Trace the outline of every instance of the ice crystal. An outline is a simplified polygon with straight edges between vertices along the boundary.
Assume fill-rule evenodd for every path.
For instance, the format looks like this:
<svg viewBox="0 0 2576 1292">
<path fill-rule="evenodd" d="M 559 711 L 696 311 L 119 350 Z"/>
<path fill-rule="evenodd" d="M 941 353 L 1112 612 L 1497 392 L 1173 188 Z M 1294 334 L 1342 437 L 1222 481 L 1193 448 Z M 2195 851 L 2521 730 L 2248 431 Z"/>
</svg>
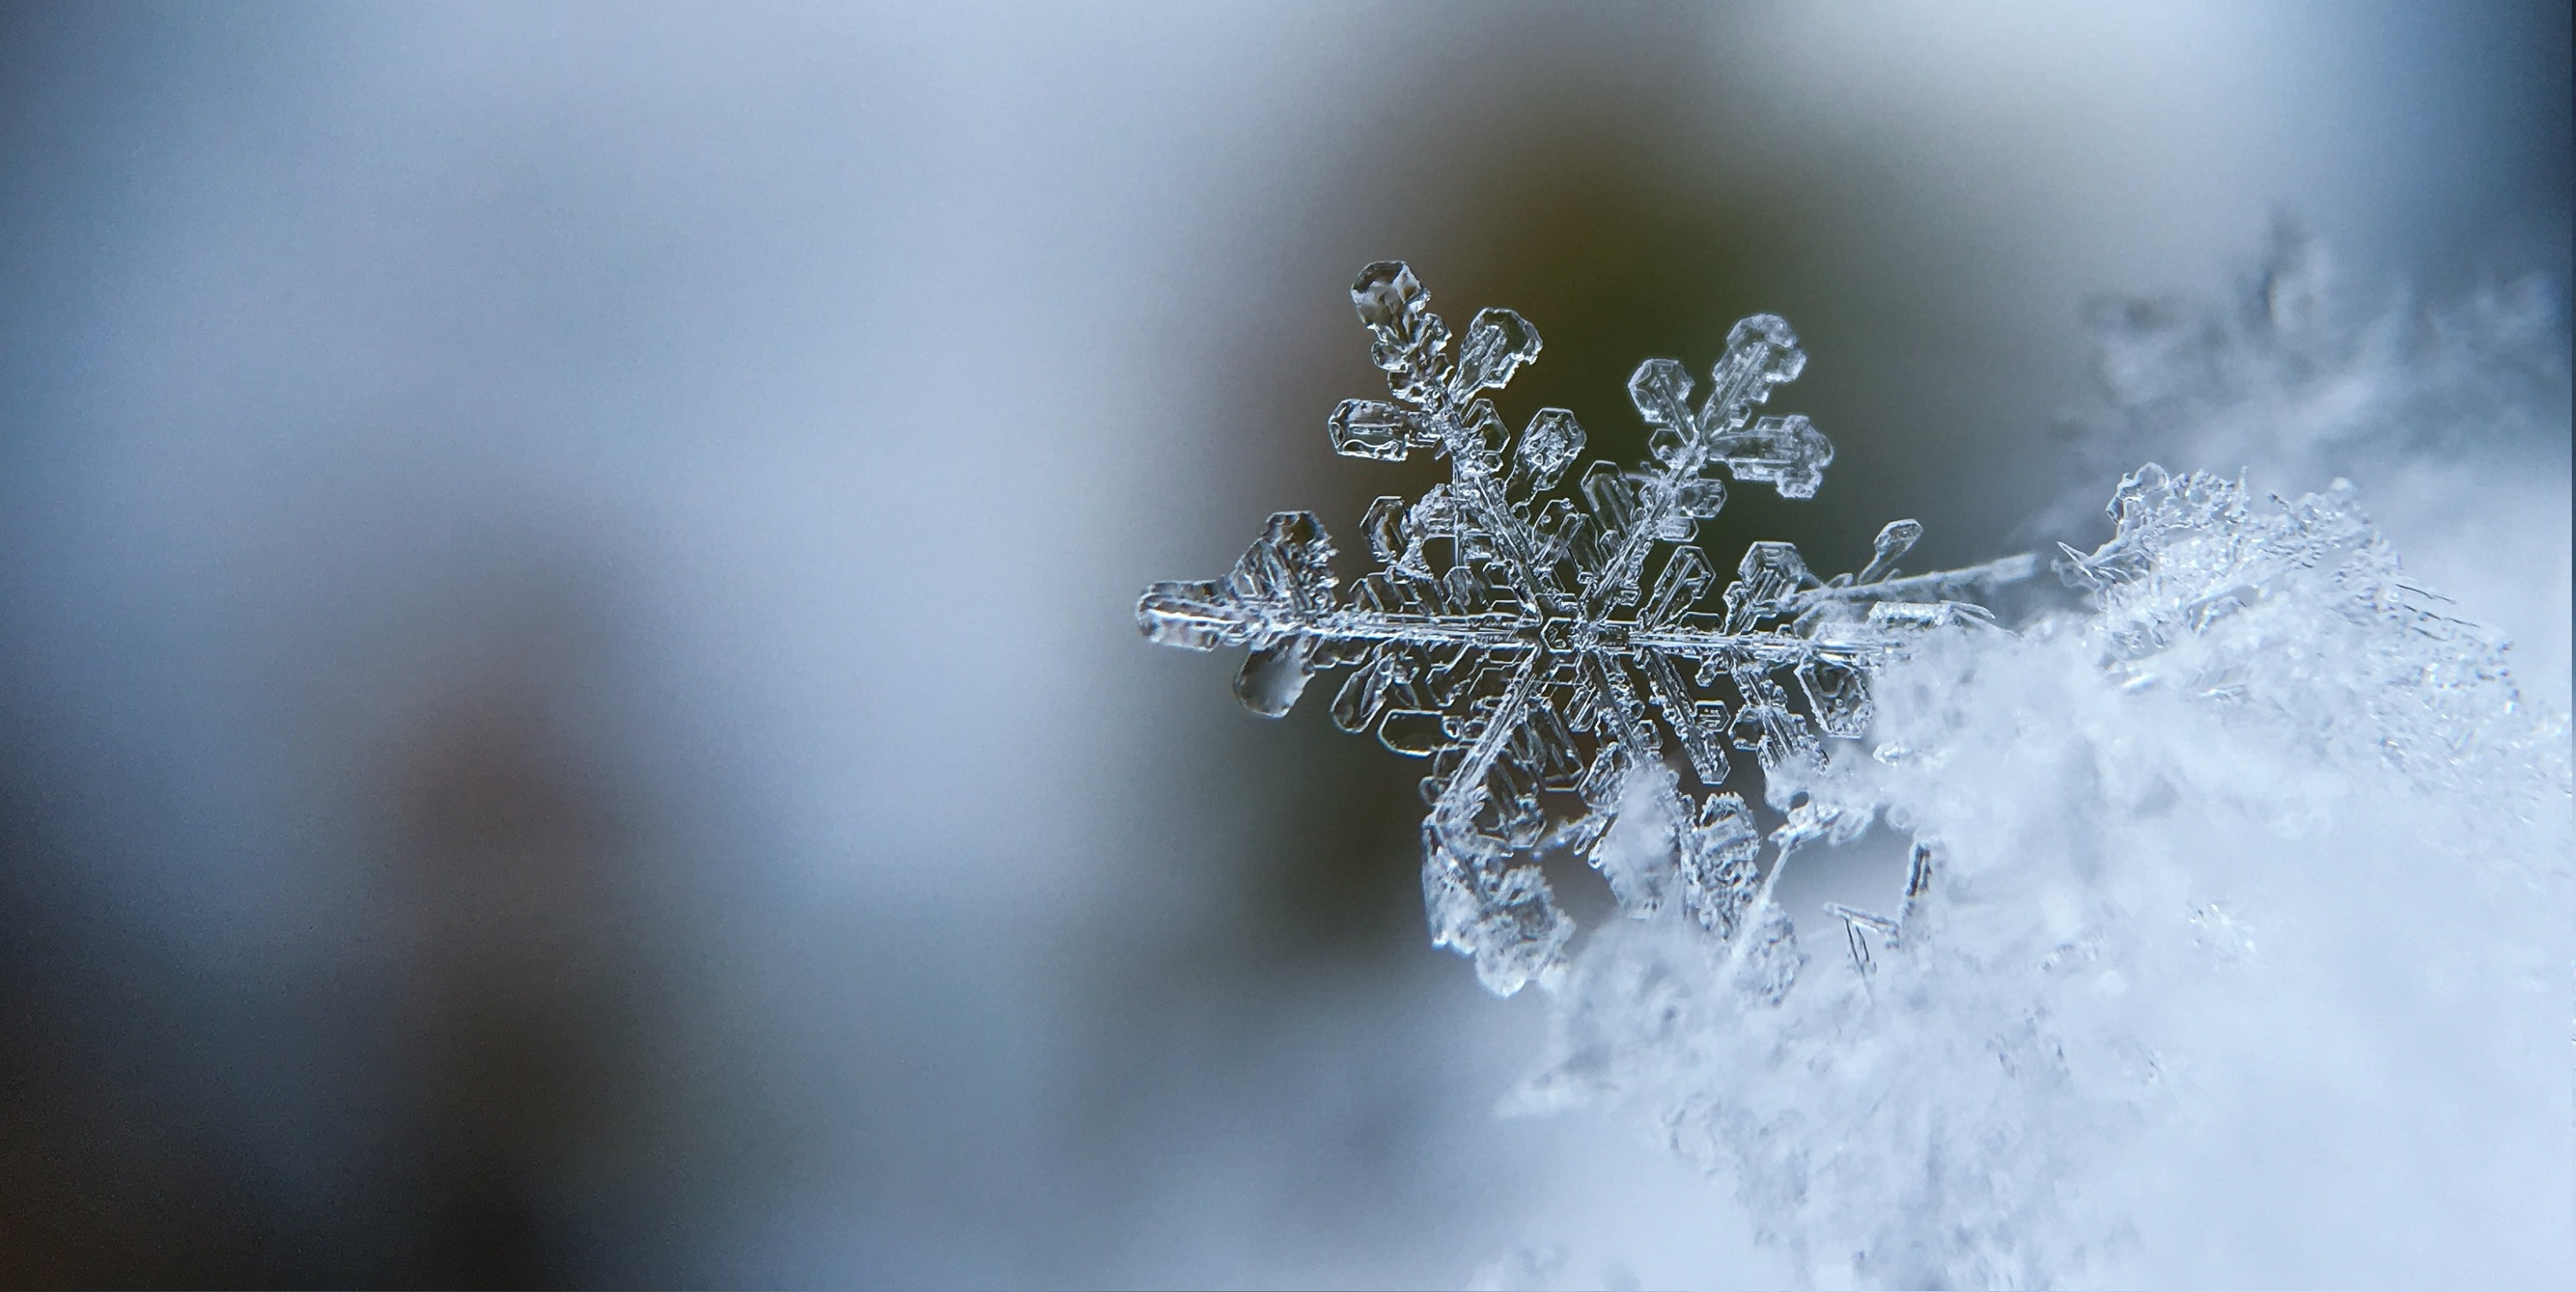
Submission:
<svg viewBox="0 0 2576 1292">
<path fill-rule="evenodd" d="M 2447 599 L 2408 580 L 2390 544 L 2360 512 L 2355 488 L 2345 479 L 2294 501 L 2257 499 L 2242 483 L 2200 472 L 2177 477 L 2152 462 L 2122 480 L 2108 508 L 2117 532 L 2090 554 L 2063 547 L 2060 575 L 2094 594 L 2104 669 L 2127 691 L 2161 687 L 2300 717 L 2317 746 L 2350 746 L 2421 778 L 2436 778 L 2456 790 L 2500 749 L 2521 760 L 2549 746 L 2530 741 L 2532 715 L 2506 667 L 2504 642 L 2452 613 Z M 2279 620 L 2320 599 L 2336 613 L 2285 632 Z M 2511 780 L 2479 777 L 2479 789 L 2500 790 Z"/>
<path fill-rule="evenodd" d="M 1552 1050 L 1516 1107 L 1635 1106 L 1679 1148 L 1732 1179 L 1759 1233 L 1782 1249 L 1797 1280 L 1830 1286 L 2034 1286 L 2241 1282 L 2419 1283 L 2472 1263 L 2497 1284 L 2550 1282 L 2566 1270 L 2566 910 L 2575 890 L 2567 717 L 2518 691 L 2499 641 L 2413 582 L 2346 482 L 2293 499 L 2264 496 L 2235 479 L 2144 466 L 2113 491 L 2110 539 L 2057 565 L 2090 605 L 2004 631 L 1928 638 L 1875 674 L 1875 757 L 1782 767 L 1768 789 L 1812 821 L 1878 818 L 1915 837 L 1904 903 L 1890 918 L 1839 906 L 1853 968 L 1808 974 L 1785 997 L 1727 970 L 1741 958 L 1663 922 L 1617 929 L 1589 945 L 1556 1002 Z"/>
<path fill-rule="evenodd" d="M 1826 738 L 1858 739 L 1871 725 L 1870 675 L 1924 629 L 1984 618 L 1966 596 L 2032 572 L 2031 556 L 1907 577 L 1896 566 L 1922 533 L 1911 519 L 1886 525 L 1864 570 L 1820 580 L 1790 543 L 1751 543 L 1721 595 L 1708 598 L 1718 571 L 1693 538 L 1727 503 L 1728 482 L 1769 484 L 1784 498 L 1812 497 L 1835 450 L 1805 416 L 1752 416 L 1806 361 L 1787 322 L 1767 313 L 1737 322 L 1700 402 L 1680 361 L 1649 358 L 1634 371 L 1627 393 L 1650 429 L 1650 462 L 1634 470 L 1600 459 L 1573 476 L 1586 435 L 1571 411 L 1541 408 L 1514 437 L 1488 398 L 1541 351 L 1537 329 L 1509 309 L 1480 310 L 1457 342 L 1407 265 L 1385 261 L 1363 269 L 1350 293 L 1394 400 L 1346 399 L 1327 420 L 1336 452 L 1392 462 L 1420 450 L 1448 458 L 1451 477 L 1418 499 L 1379 497 L 1360 523 L 1374 567 L 1342 598 L 1325 529 L 1311 512 L 1279 512 L 1224 578 L 1154 584 L 1138 603 L 1139 626 L 1152 641 L 1195 649 L 1248 648 L 1235 693 L 1257 714 L 1285 715 L 1317 673 L 1348 667 L 1331 715 L 1344 731 L 1373 733 L 1392 752 L 1427 759 L 1424 891 L 1433 940 L 1473 958 L 1482 982 L 1503 995 L 1561 968 L 1572 931 L 1533 858 L 1556 848 L 1587 858 L 1629 915 L 1647 919 L 1674 902 L 1774 999 L 1788 987 L 1797 957 L 1758 860 L 1763 840 L 1742 797 L 1724 791 L 1733 752 L 1751 752 L 1765 771 L 1827 762 Z M 1772 836 L 1779 852 L 1868 823 L 1805 807 Z M 1676 750 L 1700 789 L 1684 796 L 1666 749 Z"/>
<path fill-rule="evenodd" d="M 1891 920 L 1842 907 L 1857 972 L 1811 976 L 1784 1000 L 1722 973 L 1727 959 L 1665 927 L 1642 926 L 1592 946 L 1559 1003 L 1554 1050 L 1519 1105 L 1642 1104 L 1679 1147 L 1734 1179 L 1759 1229 L 1786 1249 L 1799 1276 L 1829 1285 L 2010 1286 L 2143 1282 L 2137 1233 L 2123 1176 L 2165 1151 L 2210 1151 L 2174 1126 L 2180 1093 L 2200 1107 L 2189 1136 L 2280 1135 L 2286 1121 L 2419 1152 L 2401 1131 L 2468 1081 L 2507 1116 L 2447 1123 L 2469 1160 L 2511 1162 L 2474 1187 L 2496 1235 L 2460 1245 L 2535 1248 L 2564 1218 L 2563 1056 L 2569 815 L 2566 719 L 2522 700 L 2494 642 L 2409 582 L 2347 485 L 2292 500 L 2264 499 L 2229 479 L 2146 467 L 2122 481 L 2110 504 L 2115 536 L 2059 565 L 2094 606 L 2023 630 L 1930 641 L 1880 673 L 1879 756 L 1774 777 L 1816 813 L 1892 818 L 1917 836 L 1905 904 Z M 2297 1176 L 2304 1204 L 2339 1217 L 2413 1188 L 2403 1155 L 2326 1180 Z M 2347 1239 L 2350 1250 L 2440 1250 L 2396 1220 L 2383 1242 Z M 2247 1201 L 2219 1193 L 2198 1222 L 2218 1229 Z M 2232 1063 L 2226 1047 L 2265 1044 L 2261 1064 Z M 2253 1124 L 2219 1122 L 2209 1109 L 2242 1106 Z M 2296 1106 L 2259 1103 L 2286 1081 Z"/>
<path fill-rule="evenodd" d="M 2143 460 L 2220 471 L 2265 490 L 2306 491 L 2339 476 L 2353 481 L 2404 540 L 2414 582 L 2429 578 L 2476 608 L 2489 627 L 2513 633 L 2519 681 L 2533 696 L 2566 705 L 2567 664 L 2569 356 L 2563 284 L 2537 273 L 2437 297 L 2374 289 L 2336 275 L 2327 250 L 2285 226 L 2223 297 L 2105 301 L 2090 308 L 2094 390 L 2065 410 L 2065 490 L 2031 528 L 2060 535 L 2089 526 L 2105 486 Z"/>
</svg>

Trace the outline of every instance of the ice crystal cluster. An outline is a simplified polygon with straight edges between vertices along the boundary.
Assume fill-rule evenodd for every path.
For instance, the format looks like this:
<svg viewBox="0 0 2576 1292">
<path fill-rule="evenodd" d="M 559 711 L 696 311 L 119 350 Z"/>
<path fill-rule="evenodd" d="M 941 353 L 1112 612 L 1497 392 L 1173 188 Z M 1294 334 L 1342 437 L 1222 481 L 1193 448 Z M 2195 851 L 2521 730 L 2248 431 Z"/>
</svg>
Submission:
<svg viewBox="0 0 2576 1292">
<path fill-rule="evenodd" d="M 2123 480 L 2111 504 L 2116 536 L 2059 568 L 2091 594 L 2092 610 L 2005 632 L 1927 642 L 1880 674 L 1876 754 L 1773 782 L 1846 819 L 1878 816 L 1918 840 L 1903 923 L 1852 928 L 1865 956 L 1775 1002 L 1730 981 L 1724 959 L 1654 926 L 1614 931 L 1587 951 L 1558 1011 L 1552 1058 L 1516 1099 L 1524 1109 L 1628 1103 L 1656 1117 L 1676 1145 L 1734 1179 L 1762 1232 L 1788 1249 L 1801 1276 L 1828 1285 L 2025 1287 L 2138 1283 L 2194 1242 L 2223 1251 L 2219 1236 L 2140 1231 L 2135 1217 L 2185 1215 L 2223 1235 L 2229 1206 L 2277 1219 L 2282 1203 L 2204 1175 L 2207 1202 L 2167 1197 L 2175 1157 L 2319 1190 L 2314 1163 L 2237 1162 L 2237 1152 L 2348 1154 L 2331 1186 L 2404 1198 L 2426 1189 L 2474 1192 L 2489 1232 L 2470 1238 L 2400 1209 L 2349 1253 L 2404 1235 L 2412 1253 L 2482 1243 L 2484 1268 L 2545 1269 L 2566 1238 L 2567 723 L 2523 704 L 2494 641 L 2412 585 L 2346 486 L 2289 501 L 2259 498 L 2231 480 L 2148 467 Z M 2534 1120 L 2471 1149 L 2480 1177 L 2400 1180 L 2422 1148 L 2390 1152 L 2376 1137 L 2455 1105 L 2462 1083 Z M 2339 1268 L 2368 1283 L 2369 1263 L 2310 1252 L 2280 1278 Z M 2330 1142 L 2303 1142 L 2289 1127 L 2335 1126 Z M 2222 1264 L 2199 1278 L 2249 1277 Z"/>
<path fill-rule="evenodd" d="M 1427 760 L 1423 885 L 1433 940 L 1473 958 L 1483 983 L 1504 995 L 1561 968 L 1572 929 L 1532 857 L 1565 848 L 1601 869 L 1625 912 L 1648 919 L 1674 902 L 1777 996 L 1796 970 L 1790 927 L 1765 896 L 1761 835 L 1743 798 L 1723 791 L 1733 752 L 1751 752 L 1765 770 L 1828 760 L 1824 738 L 1858 739 L 1871 724 L 1869 675 L 1915 634 L 1983 614 L 1959 596 L 2031 573 L 2031 558 L 1901 578 L 1896 565 L 1922 534 L 1910 519 L 1886 525 L 1864 570 L 1819 580 L 1790 543 L 1754 542 L 1715 599 L 1716 568 L 1692 538 L 1726 506 L 1729 481 L 1811 498 L 1834 452 L 1805 416 L 1752 416 L 1806 361 L 1786 321 L 1760 314 L 1735 324 L 1701 401 L 1682 362 L 1654 357 L 1636 368 L 1627 392 L 1650 431 L 1651 462 L 1637 470 L 1597 459 L 1577 473 L 1586 433 L 1569 410 L 1539 409 L 1515 438 L 1487 397 L 1541 352 L 1537 329 L 1510 309 L 1482 309 L 1456 341 L 1406 264 L 1386 261 L 1364 268 L 1350 292 L 1394 401 L 1346 399 L 1327 423 L 1337 453 L 1392 462 L 1422 450 L 1447 458 L 1451 477 L 1418 500 L 1381 496 L 1361 521 L 1374 569 L 1342 598 L 1325 529 L 1311 512 L 1278 512 L 1225 578 L 1154 584 L 1138 604 L 1139 626 L 1153 641 L 1196 649 L 1248 648 L 1235 693 L 1258 714 L 1284 715 L 1318 672 L 1349 668 L 1331 707 L 1335 723 Z M 1832 815 L 1802 812 L 1775 834 L 1782 851 L 1839 825 Z M 1702 792 L 1684 799 L 1665 760 L 1668 740 Z"/>
<path fill-rule="evenodd" d="M 2234 476 L 2139 467 L 2110 491 L 2110 538 L 2054 562 L 2071 602 L 2006 629 L 1956 599 L 2033 569 L 2028 558 L 1938 576 L 1890 577 L 1914 527 L 1890 525 L 1868 570 L 1817 581 L 1786 546 L 1755 543 L 1714 605 L 1693 529 L 1723 502 L 1722 479 L 1809 493 L 1831 450 L 1803 420 L 1749 415 L 1800 363 L 1785 324 L 1763 316 L 1738 325 L 1707 402 L 1691 410 L 1678 365 L 1647 362 L 1630 392 L 1657 433 L 1644 470 L 1593 463 L 1558 497 L 1582 444 L 1571 415 L 1544 409 L 1514 441 L 1481 398 L 1538 350 L 1528 324 L 1500 310 L 1479 314 L 1454 360 L 1409 273 L 1378 265 L 1354 293 L 1398 402 L 1347 402 L 1332 420 L 1335 446 L 1365 456 L 1446 453 L 1453 479 L 1418 502 L 1380 499 L 1365 525 L 1376 568 L 1342 600 L 1313 517 L 1283 513 L 1225 580 L 1155 586 L 1139 615 L 1157 641 L 1252 649 L 1238 691 L 1260 712 L 1283 712 L 1314 672 L 1349 666 L 1334 717 L 1432 763 L 1425 883 L 1436 938 L 1474 956 L 1489 986 L 1551 985 L 1552 1041 L 1508 1109 L 1629 1108 L 1730 1183 L 1792 1282 L 1829 1286 L 2563 1285 L 2576 1262 L 2576 1128 L 2568 1116 L 2576 889 L 2567 714 L 2516 685 L 2507 644 L 2415 580 L 2347 482 L 2285 499 Z M 2192 465 L 2269 446 L 2290 471 L 2349 461 L 2441 523 L 2521 487 L 2514 465 L 2565 433 L 2565 336 L 2545 292 L 2528 286 L 2423 326 L 2321 324 L 2309 261 L 2274 267 L 2247 321 L 2209 326 L 2132 305 L 2104 332 L 2108 444 L 2156 444 Z M 1894 845 L 1885 913 L 1826 906 L 1849 954 L 1802 956 L 1777 881 L 1792 852 L 1859 857 L 1876 838 Z M 1574 953 L 1530 856 L 1571 847 L 1604 873 L 1626 911 Z M 1746 804 L 1718 788 L 1731 752 L 1762 763 L 1770 851 Z M 1566 1258 L 1509 1278 L 1584 1279 L 1583 1234 L 1556 1234 Z M 1781 1273 L 1714 1270 L 1707 1281 L 1779 1282 Z M 2547 580 L 2565 555 L 2522 543 Z"/>
<path fill-rule="evenodd" d="M 1553 1047 L 1518 1107 L 1628 1106 L 1737 1186 L 1756 1231 L 1783 1250 L 1795 1279 L 1828 1287 L 2561 1284 L 2576 1261 L 2567 1043 L 2575 893 L 2567 715 L 2516 686 L 2506 644 L 2410 577 L 2349 483 L 2284 500 L 2227 477 L 2146 466 L 2121 479 L 2109 502 L 2110 540 L 2057 562 L 2085 604 L 2005 631 L 1930 636 L 1875 675 L 1874 756 L 1775 772 L 1768 793 L 1898 832 L 1916 855 L 1901 923 L 1851 926 L 1858 956 L 1814 969 L 1777 1001 L 1749 992 L 1706 947 L 1655 924 L 1605 930 L 1586 947 L 1555 1006 Z M 2423 421 L 2467 421 L 2497 398 L 2485 380 L 2451 397 L 2450 374 L 2543 369 L 2564 341 L 2527 327 L 2267 383 L 2258 401 L 2230 401 L 2207 363 L 2150 390 L 2162 417 L 2190 390 L 2208 403 L 2189 427 L 2336 402 L 2320 387 L 2402 392 Z M 2439 466 L 2474 473 L 2516 453 L 2463 437 Z M 2204 343 L 2203 355 L 2238 370 L 2266 363 L 2262 344 Z"/>
</svg>

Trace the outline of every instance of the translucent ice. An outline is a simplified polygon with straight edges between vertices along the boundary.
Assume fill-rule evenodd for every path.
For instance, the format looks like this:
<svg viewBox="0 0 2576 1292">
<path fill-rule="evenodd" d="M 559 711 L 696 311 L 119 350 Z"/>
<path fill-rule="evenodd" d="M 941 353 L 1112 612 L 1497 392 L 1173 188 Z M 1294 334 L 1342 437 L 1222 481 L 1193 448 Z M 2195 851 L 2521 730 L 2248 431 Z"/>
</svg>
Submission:
<svg viewBox="0 0 2576 1292">
<path fill-rule="evenodd" d="M 2030 558 L 1902 580 L 1888 577 L 1921 526 L 1901 520 L 1881 533 L 1867 570 L 1820 581 L 1791 544 L 1754 543 L 1713 605 L 1716 566 L 1689 540 L 1726 505 L 1726 481 L 1769 484 L 1785 497 L 1812 497 L 1834 449 L 1804 416 L 1751 418 L 1807 361 L 1786 321 L 1762 314 L 1737 323 L 1697 406 L 1692 375 L 1675 359 L 1647 359 L 1628 383 L 1632 403 L 1651 428 L 1652 465 L 1633 471 L 1596 459 L 1562 496 L 1554 492 L 1581 454 L 1586 436 L 1571 411 L 1541 408 L 1515 438 L 1486 398 L 1542 352 L 1538 330 L 1512 310 L 1480 310 L 1456 345 L 1418 278 L 1399 261 L 1365 268 L 1350 292 L 1393 400 L 1347 399 L 1327 419 L 1330 445 L 1344 455 L 1392 462 L 1422 448 L 1449 459 L 1451 478 L 1416 501 L 1377 499 L 1360 525 L 1374 568 L 1340 599 L 1325 532 L 1309 512 L 1280 513 L 1223 580 L 1154 584 L 1137 607 L 1140 626 L 1153 641 L 1195 649 L 1248 648 L 1236 694 L 1266 717 L 1286 713 L 1315 672 L 1349 666 L 1331 707 L 1335 722 L 1398 753 L 1427 758 L 1424 886 L 1433 940 L 1472 958 L 1485 985 L 1505 995 L 1560 968 L 1571 929 L 1531 857 L 1566 848 L 1600 868 L 1624 910 L 1645 917 L 1665 908 L 1676 884 L 1700 927 L 1721 938 L 1756 936 L 1759 971 L 1784 990 L 1796 962 L 1786 923 L 1752 912 L 1755 836 L 1741 800 L 1720 793 L 1732 749 L 1753 752 L 1764 768 L 1827 762 L 1826 738 L 1858 738 L 1870 722 L 1869 678 L 1918 628 L 1952 622 L 1947 600 L 2031 573 Z M 1697 783 L 1686 795 L 1664 760 L 1669 747 Z"/>
</svg>

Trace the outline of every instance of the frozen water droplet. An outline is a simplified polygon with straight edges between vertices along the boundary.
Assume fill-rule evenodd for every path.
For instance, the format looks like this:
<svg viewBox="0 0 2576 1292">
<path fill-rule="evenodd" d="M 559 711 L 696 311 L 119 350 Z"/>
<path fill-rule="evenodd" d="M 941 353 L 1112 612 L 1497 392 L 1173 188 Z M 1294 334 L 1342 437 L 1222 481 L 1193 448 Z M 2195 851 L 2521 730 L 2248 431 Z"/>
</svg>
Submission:
<svg viewBox="0 0 2576 1292">
<path fill-rule="evenodd" d="M 1249 655 L 1234 684 L 1235 693 L 1249 709 L 1266 717 L 1282 717 L 1292 708 L 1313 672 L 1314 639 L 1300 634 L 1256 650 Z"/>
</svg>

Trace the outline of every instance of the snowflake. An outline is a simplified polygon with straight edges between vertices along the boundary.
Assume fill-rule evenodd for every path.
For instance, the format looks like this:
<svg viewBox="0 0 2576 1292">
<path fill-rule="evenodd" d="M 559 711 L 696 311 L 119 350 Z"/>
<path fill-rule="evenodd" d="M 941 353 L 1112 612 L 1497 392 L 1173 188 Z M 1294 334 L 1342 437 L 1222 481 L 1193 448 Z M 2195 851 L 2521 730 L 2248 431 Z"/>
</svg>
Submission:
<svg viewBox="0 0 2576 1292">
<path fill-rule="evenodd" d="M 1532 858 L 1562 848 L 1600 868 L 1625 912 L 1648 918 L 1676 897 L 1702 929 L 1745 948 L 1781 992 L 1796 956 L 1757 862 L 1763 839 L 1743 798 L 1724 791 L 1732 750 L 1752 752 L 1763 768 L 1827 758 L 1823 738 L 1859 738 L 1872 720 L 1868 677 L 1913 630 L 1988 619 L 1980 607 L 1950 598 L 2031 574 L 2029 555 L 1954 571 L 1900 578 L 1895 565 L 1923 532 L 1911 519 L 1886 525 L 1864 570 L 1820 581 L 1790 543 L 1752 543 L 1716 605 L 1703 605 L 1716 571 L 1692 538 L 1727 502 L 1727 481 L 1770 484 L 1785 498 L 1811 498 L 1834 449 L 1805 416 L 1750 416 L 1806 362 L 1788 323 L 1770 314 L 1739 321 L 1696 409 L 1691 374 L 1675 359 L 1646 359 L 1629 381 L 1629 395 L 1652 431 L 1644 470 L 1594 460 L 1565 496 L 1554 493 L 1586 443 L 1571 411 L 1541 408 L 1514 439 L 1487 398 L 1540 352 L 1537 330 L 1510 309 L 1480 310 L 1457 346 L 1408 266 L 1384 261 L 1363 270 L 1351 292 L 1395 401 L 1345 400 L 1328 420 L 1337 453 L 1394 462 L 1421 448 L 1449 458 L 1452 476 L 1416 501 L 1379 497 L 1361 522 L 1376 567 L 1342 600 L 1330 541 L 1312 512 L 1281 511 L 1223 579 L 1153 584 L 1137 606 L 1140 629 L 1155 642 L 1191 648 L 1249 647 L 1234 690 L 1257 714 L 1285 715 L 1317 672 L 1350 666 L 1331 713 L 1344 731 L 1373 732 L 1392 752 L 1427 759 L 1424 892 L 1433 941 L 1474 958 L 1482 982 L 1502 995 L 1560 967 L 1572 929 Z M 1865 826 L 1802 807 L 1771 837 L 1779 850 Z M 1703 792 L 1688 798 L 1665 760 L 1667 735 Z"/>
</svg>

